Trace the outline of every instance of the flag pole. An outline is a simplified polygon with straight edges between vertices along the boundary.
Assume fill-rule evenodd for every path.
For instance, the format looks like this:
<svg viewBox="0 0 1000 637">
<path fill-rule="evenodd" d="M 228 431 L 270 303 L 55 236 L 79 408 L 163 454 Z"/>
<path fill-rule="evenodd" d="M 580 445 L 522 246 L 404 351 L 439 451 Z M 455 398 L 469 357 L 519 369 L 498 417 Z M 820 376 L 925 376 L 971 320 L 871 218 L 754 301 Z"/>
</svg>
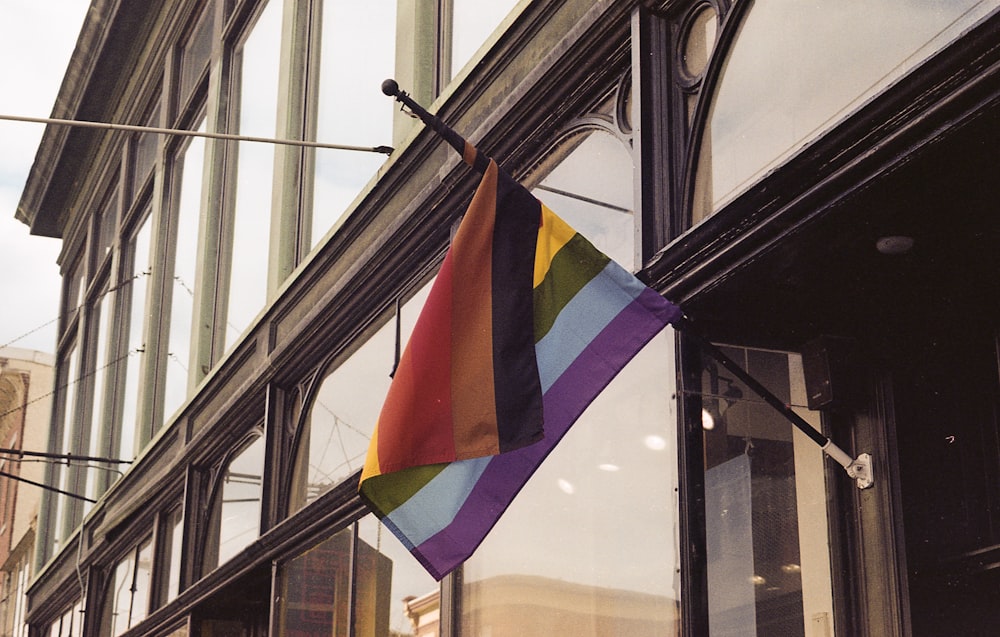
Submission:
<svg viewBox="0 0 1000 637">
<path fill-rule="evenodd" d="M 686 318 L 681 318 L 674 325 L 699 344 L 704 351 L 715 359 L 750 388 L 820 447 L 825 453 L 843 467 L 851 478 L 855 479 L 859 488 L 870 488 L 873 484 L 870 454 L 861 454 L 854 460 L 830 439 L 819 432 L 722 352 L 719 348 L 699 335 Z M 455 131 L 425 109 L 402 90 L 394 79 L 386 79 L 381 86 L 382 92 L 402 103 L 426 125 L 432 129 L 465 158 L 465 160 L 480 172 L 484 172 L 490 160 L 478 151 Z"/>
<path fill-rule="evenodd" d="M 865 453 L 853 458 L 831 440 L 813 427 L 793 410 L 790 406 L 782 401 L 712 343 L 693 330 L 689 320 L 682 318 L 675 326 L 695 342 L 707 354 L 713 358 L 789 421 L 793 425 L 819 446 L 823 452 L 843 467 L 849 476 L 856 480 L 858 488 L 865 489 L 873 486 L 873 479 L 870 454 Z"/>
<path fill-rule="evenodd" d="M 382 92 L 386 95 L 394 98 L 405 106 L 425 124 L 437 133 L 466 160 L 474 168 L 480 173 L 484 173 L 489 163 L 489 158 L 480 152 L 439 118 L 429 112 L 409 96 L 406 92 L 401 90 L 397 82 L 393 79 L 386 79 L 381 86 Z"/>
</svg>

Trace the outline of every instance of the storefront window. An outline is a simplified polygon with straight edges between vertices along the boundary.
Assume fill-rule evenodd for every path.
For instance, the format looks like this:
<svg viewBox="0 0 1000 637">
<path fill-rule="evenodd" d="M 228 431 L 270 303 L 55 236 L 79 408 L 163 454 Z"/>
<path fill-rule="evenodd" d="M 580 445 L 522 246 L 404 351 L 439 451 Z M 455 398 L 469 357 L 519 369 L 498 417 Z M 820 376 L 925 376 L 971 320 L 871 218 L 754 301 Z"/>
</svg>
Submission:
<svg viewBox="0 0 1000 637">
<path fill-rule="evenodd" d="M 996 0 L 956 0 L 952 2 L 927 2 L 923 0 L 902 0 L 873 4 L 857 0 L 832 3 L 815 0 L 757 0 L 750 9 L 727 59 L 701 143 L 694 206 L 694 223 L 705 218 L 847 116 L 874 95 L 884 90 L 953 40 L 999 5 Z"/>
<path fill-rule="evenodd" d="M 537 471 L 478 550 L 464 566 L 462 634 L 510 634 L 558 637 L 591 633 L 593 625 L 607 626 L 606 633 L 638 636 L 679 634 L 679 582 L 675 407 L 673 335 L 669 329 L 654 339 L 591 405 Z"/>
<path fill-rule="evenodd" d="M 834 627 L 823 455 L 821 449 L 749 389 L 713 361 L 706 361 L 702 374 L 702 425 L 704 432 L 706 542 L 710 636 L 757 635 L 834 635 Z M 723 352 L 817 428 L 819 414 L 808 411 L 800 356 L 794 354 L 737 348 L 723 348 Z"/>
<path fill-rule="evenodd" d="M 363 464 L 373 430 L 391 381 L 396 341 L 396 320 L 391 320 L 370 339 L 325 378 L 313 399 L 308 418 L 300 435 L 298 453 L 291 491 L 291 511 L 297 511 L 360 469 Z M 406 343 L 430 289 L 429 283 L 400 309 L 400 340 Z"/>
<path fill-rule="evenodd" d="M 371 147 L 391 144 L 394 102 L 385 98 L 379 89 L 382 81 L 394 75 L 396 12 L 396 0 L 380 0 L 361 3 L 350 0 L 325 0 L 323 7 L 316 139 L 321 142 Z M 316 149 L 312 217 L 311 245 L 315 246 L 338 221 L 358 194 L 385 161 L 385 155 L 329 149 Z"/>
<path fill-rule="evenodd" d="M 607 634 L 650 635 L 679 634 L 679 585 L 675 385 L 673 334 L 669 329 L 652 340 L 590 406 L 540 467 L 464 568 L 462 594 L 462 634 L 574 635 L 592 634 L 594 625 L 605 626 Z M 616 135 L 594 131 L 573 148 L 535 189 L 535 194 L 604 252 L 631 270 L 634 260 L 633 174 L 630 153 Z"/>
<path fill-rule="evenodd" d="M 236 178 L 236 193 L 225 343 L 227 350 L 249 326 L 265 303 L 266 297 L 274 158 L 275 148 L 270 144 L 251 142 L 239 142 Z M 239 113 L 239 135 L 269 138 L 276 137 L 282 6 L 282 2 L 275 0 L 267 5 L 255 24 L 240 53 Z"/>
</svg>

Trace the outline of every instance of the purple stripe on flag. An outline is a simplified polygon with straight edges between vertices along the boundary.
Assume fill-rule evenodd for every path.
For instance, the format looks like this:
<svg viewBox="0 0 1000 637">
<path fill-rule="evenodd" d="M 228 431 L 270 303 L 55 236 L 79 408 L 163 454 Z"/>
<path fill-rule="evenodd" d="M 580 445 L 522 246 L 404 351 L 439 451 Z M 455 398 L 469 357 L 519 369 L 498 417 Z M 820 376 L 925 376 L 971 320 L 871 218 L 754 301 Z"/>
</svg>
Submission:
<svg viewBox="0 0 1000 637">
<path fill-rule="evenodd" d="M 639 350 L 669 322 L 679 317 L 679 311 L 652 290 L 646 290 L 632 303 L 625 307 L 581 353 L 544 395 L 545 437 L 536 444 L 492 457 L 453 521 L 410 552 L 438 579 L 471 555 L 539 465 L 560 440 L 583 411 Z"/>
</svg>

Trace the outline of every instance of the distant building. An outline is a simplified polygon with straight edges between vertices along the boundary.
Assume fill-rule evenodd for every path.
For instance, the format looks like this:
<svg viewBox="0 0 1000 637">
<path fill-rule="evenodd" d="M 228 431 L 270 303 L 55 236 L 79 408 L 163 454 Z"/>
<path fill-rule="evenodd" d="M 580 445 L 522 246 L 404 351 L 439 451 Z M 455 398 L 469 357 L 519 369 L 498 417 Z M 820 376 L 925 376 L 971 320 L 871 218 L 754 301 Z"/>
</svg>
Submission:
<svg viewBox="0 0 1000 637">
<path fill-rule="evenodd" d="M 570 625 L 577 634 L 867 636 L 983 635 L 1000 626 L 1000 372 L 1000 178 L 1000 0 L 870 2 L 801 0 L 168 0 L 158 3 L 93 0 L 51 115 L 146 129 L 47 126 L 16 214 L 36 234 L 60 237 L 63 286 L 49 452 L 114 458 L 103 470 L 48 463 L 44 483 L 95 502 L 49 492 L 42 498 L 27 616 L 33 636 L 404 635 L 476 636 L 527 633 L 528 627 Z M 396 360 L 478 179 L 451 149 L 379 91 L 388 77 L 488 154 L 598 247 L 684 309 L 693 327 L 852 456 L 871 454 L 876 482 L 866 491 L 743 383 L 704 354 L 690 330 L 663 331 L 607 387 L 541 467 L 477 551 L 458 571 L 437 583 L 369 512 L 356 494 L 357 478 Z M 352 149 L 237 141 L 230 135 L 346 145 Z M 150 129 L 205 132 L 207 139 Z"/>
<path fill-rule="evenodd" d="M 44 464 L 37 458 L 19 458 L 17 451 L 43 451 L 47 447 L 52 401 L 54 357 L 50 354 L 10 347 L 0 348 L 0 450 L 0 492 L 0 636 L 27 637 L 26 610 L 26 592 L 33 573 L 35 540 L 42 489 L 25 481 L 41 484 L 44 477 Z"/>
</svg>

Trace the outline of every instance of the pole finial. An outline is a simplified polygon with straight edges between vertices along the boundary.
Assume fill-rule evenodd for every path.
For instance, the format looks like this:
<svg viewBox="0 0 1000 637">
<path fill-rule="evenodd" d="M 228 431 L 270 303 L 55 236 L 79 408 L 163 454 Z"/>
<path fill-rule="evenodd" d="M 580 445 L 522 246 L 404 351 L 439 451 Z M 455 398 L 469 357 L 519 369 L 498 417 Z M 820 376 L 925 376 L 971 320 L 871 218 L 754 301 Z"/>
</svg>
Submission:
<svg viewBox="0 0 1000 637">
<path fill-rule="evenodd" d="M 387 96 L 395 97 L 399 95 L 400 91 L 398 83 L 393 79 L 390 78 L 383 81 L 381 87 L 383 93 Z"/>
</svg>

